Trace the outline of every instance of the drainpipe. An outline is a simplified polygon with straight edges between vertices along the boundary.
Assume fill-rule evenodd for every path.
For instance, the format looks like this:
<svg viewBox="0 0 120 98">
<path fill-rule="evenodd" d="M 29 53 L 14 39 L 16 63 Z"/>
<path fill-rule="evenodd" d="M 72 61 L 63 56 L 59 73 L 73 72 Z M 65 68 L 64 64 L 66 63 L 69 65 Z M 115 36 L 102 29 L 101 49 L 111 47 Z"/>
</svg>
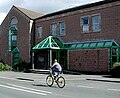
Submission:
<svg viewBox="0 0 120 98">
<path fill-rule="evenodd" d="M 34 52 L 32 52 L 32 68 L 34 71 Z"/>
<path fill-rule="evenodd" d="M 49 63 L 51 67 L 52 63 L 52 49 L 50 49 L 50 54 L 49 52 L 50 56 L 49 59 L 50 61 Z M 50 46 L 51 47 L 52 47 L 51 44 L 51 37 L 49 38 Z"/>
<path fill-rule="evenodd" d="M 50 62 L 49 63 L 51 67 L 52 63 L 52 50 L 50 48 L 50 53 L 49 56 L 50 54 L 49 60 L 50 58 Z"/>
<path fill-rule="evenodd" d="M 33 20 L 30 20 L 29 23 L 29 61 L 30 63 L 31 55 L 31 32 L 33 24 Z"/>
</svg>

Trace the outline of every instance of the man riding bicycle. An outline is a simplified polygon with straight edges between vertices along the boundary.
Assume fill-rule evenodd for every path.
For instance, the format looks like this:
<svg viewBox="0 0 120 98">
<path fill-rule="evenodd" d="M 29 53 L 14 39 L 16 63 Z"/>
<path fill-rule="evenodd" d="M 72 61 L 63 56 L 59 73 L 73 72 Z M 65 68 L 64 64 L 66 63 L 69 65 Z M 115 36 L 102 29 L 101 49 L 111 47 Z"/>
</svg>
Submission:
<svg viewBox="0 0 120 98">
<path fill-rule="evenodd" d="M 65 85 L 65 81 L 64 77 L 60 75 L 61 70 L 62 72 L 62 67 L 61 66 L 57 61 L 55 58 L 54 64 L 53 64 L 50 69 L 50 73 L 46 78 L 46 82 L 49 87 L 51 87 L 55 81 L 56 83 L 58 86 L 58 87 L 63 88 Z"/>
<path fill-rule="evenodd" d="M 62 67 L 61 66 L 57 61 L 55 58 L 53 65 L 51 66 L 52 72 L 52 73 L 54 77 L 59 76 L 60 72 L 62 71 Z"/>
</svg>

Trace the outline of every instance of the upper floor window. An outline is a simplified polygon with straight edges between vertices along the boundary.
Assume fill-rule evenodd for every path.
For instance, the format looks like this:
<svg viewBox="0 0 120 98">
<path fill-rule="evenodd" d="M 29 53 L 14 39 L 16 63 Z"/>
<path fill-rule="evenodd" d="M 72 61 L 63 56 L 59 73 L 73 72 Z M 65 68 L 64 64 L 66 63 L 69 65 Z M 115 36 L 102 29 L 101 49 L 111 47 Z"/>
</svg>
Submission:
<svg viewBox="0 0 120 98">
<path fill-rule="evenodd" d="M 42 27 L 37 27 L 36 34 L 37 32 L 37 38 L 42 38 Z"/>
<path fill-rule="evenodd" d="M 59 22 L 60 34 L 61 35 L 65 35 L 65 25 L 63 21 L 61 22 Z"/>
<path fill-rule="evenodd" d="M 81 21 L 82 32 L 88 32 L 89 30 L 89 18 L 87 17 L 83 17 L 82 16 Z"/>
<path fill-rule="evenodd" d="M 57 33 L 57 25 L 58 24 L 55 23 L 51 24 L 51 29 L 52 35 L 56 35 Z"/>
<path fill-rule="evenodd" d="M 92 16 L 92 28 L 93 32 L 100 31 L 100 15 L 94 15 L 96 16 Z"/>
</svg>

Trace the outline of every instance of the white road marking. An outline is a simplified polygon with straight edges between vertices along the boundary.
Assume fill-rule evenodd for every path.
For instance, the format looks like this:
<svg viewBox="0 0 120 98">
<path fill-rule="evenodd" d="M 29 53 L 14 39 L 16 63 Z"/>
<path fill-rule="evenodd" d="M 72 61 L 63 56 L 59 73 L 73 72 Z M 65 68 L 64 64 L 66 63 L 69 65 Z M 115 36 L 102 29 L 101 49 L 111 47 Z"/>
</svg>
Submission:
<svg viewBox="0 0 120 98">
<path fill-rule="evenodd" d="M 88 88 L 93 88 L 95 87 L 87 86 L 79 85 L 76 87 Z"/>
<path fill-rule="evenodd" d="M 22 89 L 9 86 L 4 85 L 0 85 L 0 87 L 2 87 L 12 89 L 24 92 L 31 93 L 35 94 L 44 95 L 44 96 L 48 94 L 37 92 L 29 90 Z"/>
<path fill-rule="evenodd" d="M 107 90 L 114 91 L 119 91 L 120 93 L 120 89 L 110 89 L 110 88 Z"/>
<path fill-rule="evenodd" d="M 7 79 L 16 80 L 14 78 L 2 77 L 0 75 L 0 78 Z"/>
<path fill-rule="evenodd" d="M 1 77 L 0 75 L 0 78 L 12 80 L 20 81 L 29 82 L 33 82 L 33 81 L 21 80 L 13 78 L 5 77 Z"/>
<path fill-rule="evenodd" d="M 51 94 L 53 92 L 49 92 L 47 91 L 41 90 L 30 88 L 17 85 L 7 83 L 7 85 L 19 88 L 25 89 L 38 92 L 46 93 Z"/>
</svg>

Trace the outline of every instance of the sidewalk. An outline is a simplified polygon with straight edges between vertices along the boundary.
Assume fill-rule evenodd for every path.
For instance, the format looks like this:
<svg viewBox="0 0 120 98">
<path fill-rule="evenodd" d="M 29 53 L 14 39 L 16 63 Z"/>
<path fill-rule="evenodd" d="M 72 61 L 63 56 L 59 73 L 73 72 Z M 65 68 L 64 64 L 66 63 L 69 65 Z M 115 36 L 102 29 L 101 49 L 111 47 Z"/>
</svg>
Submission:
<svg viewBox="0 0 120 98">
<path fill-rule="evenodd" d="M 120 83 L 120 78 L 114 78 L 109 75 L 104 75 L 98 76 L 100 75 L 96 75 L 96 77 L 90 77 L 85 79 L 87 80 L 96 81 L 107 82 L 111 82 Z"/>
<path fill-rule="evenodd" d="M 90 75 L 86 74 L 88 75 L 81 74 L 78 72 L 71 72 L 67 71 L 67 73 L 80 75 L 84 76 L 86 79 L 87 80 L 95 81 L 108 82 L 113 82 L 120 83 L 120 77 L 118 78 L 113 77 L 110 75 Z"/>
</svg>

